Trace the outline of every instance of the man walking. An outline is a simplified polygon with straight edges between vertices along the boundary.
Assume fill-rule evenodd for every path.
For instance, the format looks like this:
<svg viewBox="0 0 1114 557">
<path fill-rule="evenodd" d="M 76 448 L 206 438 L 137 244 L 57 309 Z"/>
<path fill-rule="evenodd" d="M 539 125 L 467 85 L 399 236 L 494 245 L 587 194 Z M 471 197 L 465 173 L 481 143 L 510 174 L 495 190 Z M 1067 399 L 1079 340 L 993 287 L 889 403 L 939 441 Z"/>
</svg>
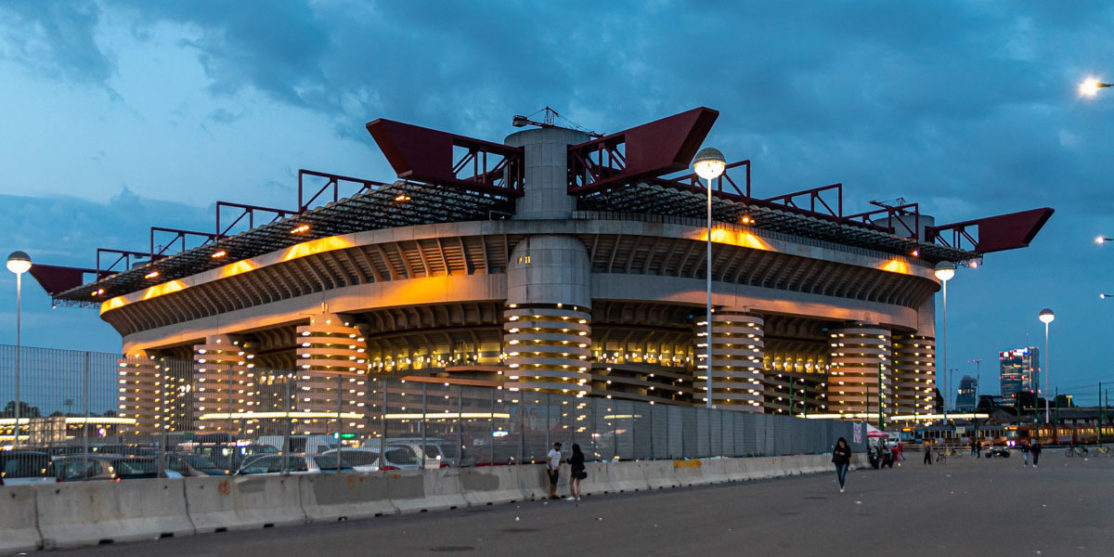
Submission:
<svg viewBox="0 0 1114 557">
<path fill-rule="evenodd" d="M 557 492 L 557 488 L 559 480 L 559 470 L 561 459 L 561 442 L 554 443 L 552 450 L 548 451 L 546 464 L 550 485 L 550 499 L 558 499 Z"/>
<path fill-rule="evenodd" d="M 1030 451 L 1032 454 L 1033 466 L 1034 470 L 1038 465 L 1039 457 L 1041 453 L 1042 448 L 1039 441 L 1034 441 L 1031 446 Z"/>
<path fill-rule="evenodd" d="M 922 447 L 924 452 L 924 456 L 923 463 L 930 465 L 932 464 L 932 454 L 931 456 L 932 448 L 932 442 L 926 439 L 922 443 Z"/>
</svg>

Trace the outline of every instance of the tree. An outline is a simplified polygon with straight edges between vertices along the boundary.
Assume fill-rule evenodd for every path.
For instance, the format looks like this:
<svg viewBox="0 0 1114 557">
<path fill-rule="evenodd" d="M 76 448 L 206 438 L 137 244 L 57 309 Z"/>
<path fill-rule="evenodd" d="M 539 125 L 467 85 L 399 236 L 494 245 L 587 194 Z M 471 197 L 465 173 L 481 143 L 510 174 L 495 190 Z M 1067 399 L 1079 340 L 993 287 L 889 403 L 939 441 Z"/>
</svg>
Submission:
<svg viewBox="0 0 1114 557">
<path fill-rule="evenodd" d="M 36 418 L 40 417 L 40 410 L 38 407 L 32 406 L 26 401 L 20 401 L 20 418 Z M 0 416 L 7 418 L 14 418 L 16 414 L 16 405 L 15 401 L 9 401 L 5 406 L 2 412 L 0 412 Z"/>
</svg>

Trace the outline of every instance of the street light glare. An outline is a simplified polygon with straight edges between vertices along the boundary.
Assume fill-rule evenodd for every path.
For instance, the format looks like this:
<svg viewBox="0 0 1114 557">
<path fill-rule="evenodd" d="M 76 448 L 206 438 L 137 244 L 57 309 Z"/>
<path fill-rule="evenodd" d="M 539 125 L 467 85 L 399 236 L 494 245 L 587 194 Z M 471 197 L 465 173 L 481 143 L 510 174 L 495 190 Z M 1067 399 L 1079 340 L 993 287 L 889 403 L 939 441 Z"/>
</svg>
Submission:
<svg viewBox="0 0 1114 557">
<path fill-rule="evenodd" d="M 713 148 L 706 148 L 698 152 L 693 162 L 693 169 L 698 176 L 706 180 L 711 180 L 719 177 L 724 171 L 726 164 L 723 154 L 717 149 Z"/>
<path fill-rule="evenodd" d="M 1095 242 L 1100 245 L 1102 245 L 1105 243 L 1106 239 L 1105 237 L 1100 235 L 1101 236 L 1096 237 Z"/>
<path fill-rule="evenodd" d="M 947 261 L 942 261 L 936 265 L 934 273 L 937 279 L 943 281 L 947 281 L 953 278 L 955 274 L 955 265 Z"/>
<path fill-rule="evenodd" d="M 1099 88 L 1099 79 L 1092 77 L 1087 77 L 1079 86 L 1079 94 L 1082 96 L 1092 97 L 1096 96 Z"/>
<path fill-rule="evenodd" d="M 1046 308 L 1041 310 L 1038 317 L 1041 322 L 1047 324 L 1051 323 L 1055 317 L 1053 311 L 1050 309 Z"/>
<path fill-rule="evenodd" d="M 18 275 L 20 275 L 30 269 L 32 265 L 30 257 L 24 251 L 16 251 L 10 254 L 6 262 L 6 266 L 8 270 Z"/>
</svg>

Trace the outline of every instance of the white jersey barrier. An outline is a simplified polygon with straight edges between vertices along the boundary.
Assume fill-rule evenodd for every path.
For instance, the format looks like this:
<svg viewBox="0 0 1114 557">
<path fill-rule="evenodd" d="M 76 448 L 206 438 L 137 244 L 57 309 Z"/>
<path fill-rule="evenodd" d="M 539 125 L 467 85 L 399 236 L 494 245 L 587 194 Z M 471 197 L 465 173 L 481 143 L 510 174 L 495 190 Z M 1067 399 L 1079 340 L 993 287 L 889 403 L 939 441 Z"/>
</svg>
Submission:
<svg viewBox="0 0 1114 557">
<path fill-rule="evenodd" d="M 190 477 L 183 480 L 189 515 L 198 533 L 220 532 L 300 524 L 306 522 L 299 493 L 298 476 L 273 477 L 246 476 L 242 477 Z"/>
<path fill-rule="evenodd" d="M 156 538 L 189 535 L 194 534 L 194 526 L 187 514 L 184 484 L 181 479 L 137 479 L 124 482 L 97 481 L 66 483 L 41 486 L 36 491 L 36 499 L 38 522 L 44 548 L 49 549 Z"/>
<path fill-rule="evenodd" d="M 548 498 L 549 486 L 544 464 L 477 468 L 379 472 L 367 474 L 337 474 L 221 478 L 154 479 L 119 482 L 81 482 L 0 488 L 0 556 L 40 548 L 57 548 L 224 531 L 353 519 Z M 588 476 L 581 484 L 583 494 L 616 493 L 761 479 L 806 473 L 829 472 L 831 454 L 774 457 L 585 463 Z M 562 465 L 558 495 L 567 496 L 570 467 Z M 857 468 L 865 466 L 865 455 L 855 454 L 852 464 Z"/>
<path fill-rule="evenodd" d="M 0 488 L 0 556 L 12 555 L 33 551 L 40 547 L 41 537 L 37 528 L 36 491 L 41 488 L 54 488 L 53 484 L 43 486 L 13 486 Z"/>
</svg>

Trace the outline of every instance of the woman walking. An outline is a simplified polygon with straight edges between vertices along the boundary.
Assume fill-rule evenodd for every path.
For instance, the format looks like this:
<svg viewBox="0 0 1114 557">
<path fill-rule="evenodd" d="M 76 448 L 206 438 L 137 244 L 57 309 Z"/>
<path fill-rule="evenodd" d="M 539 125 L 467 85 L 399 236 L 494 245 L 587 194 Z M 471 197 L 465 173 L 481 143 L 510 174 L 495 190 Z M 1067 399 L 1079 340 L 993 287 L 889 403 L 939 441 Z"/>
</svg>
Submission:
<svg viewBox="0 0 1114 557">
<path fill-rule="evenodd" d="M 851 450 L 844 437 L 840 437 L 833 449 L 832 461 L 835 465 L 840 487 L 840 493 L 846 492 L 844 488 L 846 475 L 849 468 L 851 457 Z"/>
<path fill-rule="evenodd" d="M 581 500 L 581 480 L 587 476 L 585 469 L 585 457 L 579 445 L 575 443 L 572 446 L 572 454 L 568 460 L 571 470 L 569 484 L 570 495 L 568 500 Z"/>
</svg>

